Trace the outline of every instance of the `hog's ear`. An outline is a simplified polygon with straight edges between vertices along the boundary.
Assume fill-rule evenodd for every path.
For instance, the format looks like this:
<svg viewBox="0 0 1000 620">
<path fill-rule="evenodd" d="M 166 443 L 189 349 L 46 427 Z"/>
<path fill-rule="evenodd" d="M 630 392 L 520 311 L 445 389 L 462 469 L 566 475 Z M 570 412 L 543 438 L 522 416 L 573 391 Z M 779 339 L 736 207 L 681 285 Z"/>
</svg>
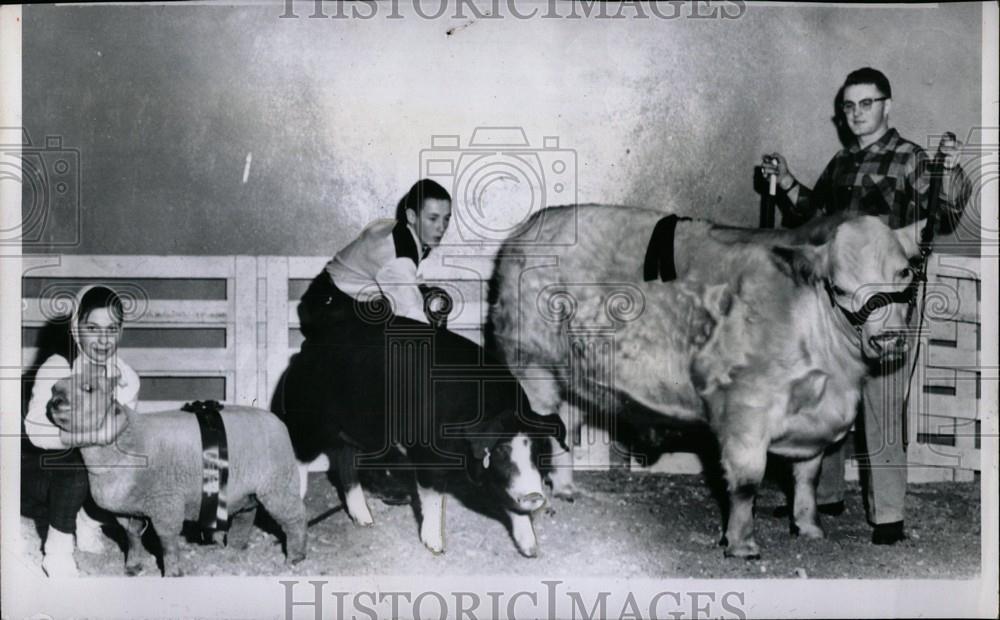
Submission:
<svg viewBox="0 0 1000 620">
<path fill-rule="evenodd" d="M 919 256 L 920 252 L 920 240 L 927 223 L 927 218 L 914 222 L 914 224 L 902 227 L 893 231 L 898 242 L 902 245 L 905 256 L 909 259 Z"/>
<path fill-rule="evenodd" d="M 477 460 L 481 460 L 488 454 L 494 443 L 494 438 L 490 437 L 471 437 L 468 441 L 470 452 L 473 458 Z"/>
<path fill-rule="evenodd" d="M 471 428 L 466 438 L 468 449 L 466 456 L 466 472 L 469 478 L 474 484 L 481 485 L 485 471 L 489 465 L 491 450 L 496 443 L 498 435 L 503 432 L 503 421 L 499 416 L 490 419 L 481 421 Z"/>
<path fill-rule="evenodd" d="M 466 455 L 466 473 L 470 481 L 477 486 L 482 486 L 485 472 L 490 466 L 491 454 L 491 440 L 477 439 L 469 439 L 469 454 Z"/>
<path fill-rule="evenodd" d="M 793 278 L 797 283 L 812 284 L 829 276 L 829 266 L 828 251 L 832 244 L 826 244 L 818 246 L 809 245 L 792 247 L 778 246 L 771 248 L 771 258 L 780 271 Z"/>
</svg>

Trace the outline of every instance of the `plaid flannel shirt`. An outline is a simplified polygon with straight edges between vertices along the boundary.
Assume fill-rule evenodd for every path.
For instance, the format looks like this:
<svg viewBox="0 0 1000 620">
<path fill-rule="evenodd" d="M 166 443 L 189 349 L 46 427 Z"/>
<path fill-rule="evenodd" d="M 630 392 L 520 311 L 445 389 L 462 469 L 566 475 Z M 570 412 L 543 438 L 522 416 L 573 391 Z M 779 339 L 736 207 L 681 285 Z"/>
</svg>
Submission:
<svg viewBox="0 0 1000 620">
<path fill-rule="evenodd" d="M 878 216 L 893 229 L 903 227 L 927 216 L 930 176 L 928 172 L 929 156 L 920 146 L 901 137 L 895 129 L 889 129 L 879 140 L 863 149 L 855 143 L 837 153 L 824 170 L 812 190 L 800 185 L 797 198 L 793 204 L 784 192 L 777 203 L 782 212 L 782 226 L 797 227 L 818 214 L 833 214 L 844 210 Z M 943 183 L 938 205 L 938 224 L 936 233 L 946 234 L 956 227 L 971 194 L 971 187 L 960 165 L 949 170 L 951 187 L 946 191 Z"/>
</svg>

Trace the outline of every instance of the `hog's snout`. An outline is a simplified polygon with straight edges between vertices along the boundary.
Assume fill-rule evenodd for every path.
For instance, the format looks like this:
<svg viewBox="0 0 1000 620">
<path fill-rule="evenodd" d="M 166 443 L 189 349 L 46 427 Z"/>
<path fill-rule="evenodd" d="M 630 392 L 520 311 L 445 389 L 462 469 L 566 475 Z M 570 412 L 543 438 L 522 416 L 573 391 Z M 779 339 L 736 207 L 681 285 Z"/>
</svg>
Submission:
<svg viewBox="0 0 1000 620">
<path fill-rule="evenodd" d="M 519 497 L 516 501 L 520 510 L 527 512 L 533 512 L 543 507 L 546 502 L 545 496 L 542 493 L 534 492 Z"/>
</svg>

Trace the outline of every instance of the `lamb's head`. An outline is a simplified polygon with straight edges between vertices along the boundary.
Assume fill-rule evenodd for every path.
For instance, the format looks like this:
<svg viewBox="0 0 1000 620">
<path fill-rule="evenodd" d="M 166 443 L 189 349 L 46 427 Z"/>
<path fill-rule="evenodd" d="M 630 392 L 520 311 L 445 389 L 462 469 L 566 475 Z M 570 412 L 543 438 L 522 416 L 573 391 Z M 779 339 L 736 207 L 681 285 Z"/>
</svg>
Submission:
<svg viewBox="0 0 1000 620">
<path fill-rule="evenodd" d="M 106 431 L 109 426 L 108 421 L 114 418 L 116 407 L 113 395 L 113 381 L 94 369 L 84 366 L 84 368 L 57 382 L 52 389 L 52 397 L 48 404 L 48 414 L 54 424 L 60 428 L 69 432 L 92 435 L 91 441 L 85 443 L 107 443 L 108 439 Z"/>
</svg>

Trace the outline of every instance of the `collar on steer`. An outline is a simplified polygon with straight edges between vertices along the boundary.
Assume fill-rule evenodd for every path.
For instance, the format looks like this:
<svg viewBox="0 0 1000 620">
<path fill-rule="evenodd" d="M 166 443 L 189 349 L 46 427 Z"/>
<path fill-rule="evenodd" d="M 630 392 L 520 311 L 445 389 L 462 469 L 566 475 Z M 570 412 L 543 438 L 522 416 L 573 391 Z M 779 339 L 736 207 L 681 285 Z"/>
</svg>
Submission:
<svg viewBox="0 0 1000 620">
<path fill-rule="evenodd" d="M 833 290 L 833 286 L 829 279 L 824 279 L 824 284 L 832 305 L 837 307 L 856 330 L 860 331 L 862 325 L 867 321 L 871 314 L 881 308 L 894 303 L 900 303 L 913 304 L 916 298 L 917 290 L 919 286 L 919 278 L 914 278 L 903 291 L 878 291 L 869 296 L 867 300 L 860 310 L 856 312 L 850 310 L 840 305 L 836 300 L 836 295 Z"/>
<path fill-rule="evenodd" d="M 202 440 L 202 449 L 203 476 L 202 497 L 198 521 L 203 530 L 225 530 L 228 524 L 227 489 L 229 463 L 225 428 L 220 412 L 223 407 L 218 401 L 208 400 L 185 404 L 181 409 L 196 415 Z"/>
</svg>

